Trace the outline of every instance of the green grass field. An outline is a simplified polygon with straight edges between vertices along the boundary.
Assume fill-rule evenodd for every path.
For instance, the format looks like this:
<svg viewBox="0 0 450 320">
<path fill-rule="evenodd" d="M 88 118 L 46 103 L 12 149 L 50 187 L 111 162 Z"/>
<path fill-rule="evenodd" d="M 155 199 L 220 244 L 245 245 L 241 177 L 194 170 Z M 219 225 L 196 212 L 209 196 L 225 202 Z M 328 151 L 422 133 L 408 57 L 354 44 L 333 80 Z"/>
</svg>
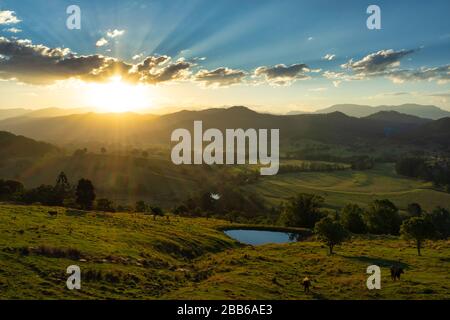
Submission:
<svg viewBox="0 0 450 320">
<path fill-rule="evenodd" d="M 260 194 L 270 203 L 275 204 L 288 199 L 298 193 L 313 193 L 324 196 L 326 208 L 339 209 L 348 203 L 354 203 L 365 206 L 373 200 L 386 198 L 394 202 L 400 209 L 405 210 L 410 202 L 418 202 L 425 210 L 431 210 L 437 206 L 448 207 L 450 203 L 450 194 L 434 190 L 431 183 L 399 176 L 395 172 L 393 164 L 377 164 L 376 168 L 365 171 L 354 171 L 350 170 L 330 172 L 312 172 L 283 174 L 261 178 L 258 183 L 247 186 L 247 190 Z"/>
<path fill-rule="evenodd" d="M 220 220 L 197 218 L 158 218 L 155 222 L 151 216 L 141 214 L 85 212 L 36 206 L 21 206 L 0 204 L 0 299 L 251 299 L 450 299 L 450 241 L 427 243 L 422 257 L 418 257 L 412 245 L 395 237 L 357 238 L 336 248 L 336 255 L 328 256 L 324 247 L 313 239 L 298 243 L 255 247 L 242 245 L 227 237 L 220 229 L 230 227 L 239 227 Z M 382 267 L 382 290 L 368 291 L 365 286 L 366 276 L 365 269 L 373 263 Z M 66 288 L 66 267 L 76 264 L 82 269 L 82 289 L 71 291 Z M 400 283 L 389 280 L 389 266 L 399 261 L 406 267 L 406 273 Z M 307 275 L 313 280 L 313 287 L 310 294 L 303 293 L 300 280 Z M 52 217 L 48 214 L 48 210 L 57 210 L 59 215 Z"/>
</svg>

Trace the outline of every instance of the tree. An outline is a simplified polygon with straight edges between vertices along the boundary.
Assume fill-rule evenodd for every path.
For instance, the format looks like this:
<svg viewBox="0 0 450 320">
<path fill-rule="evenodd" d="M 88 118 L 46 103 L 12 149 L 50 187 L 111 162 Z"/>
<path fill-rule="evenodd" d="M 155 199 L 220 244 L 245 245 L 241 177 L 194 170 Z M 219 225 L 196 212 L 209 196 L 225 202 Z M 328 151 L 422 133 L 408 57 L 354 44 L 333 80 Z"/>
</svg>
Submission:
<svg viewBox="0 0 450 320">
<path fill-rule="evenodd" d="M 135 205 L 135 212 L 144 213 L 142 212 L 147 212 L 148 207 L 146 203 L 145 202 L 141 200 L 142 201 L 137 201 Z"/>
<path fill-rule="evenodd" d="M 61 171 L 56 180 L 56 183 L 54 188 L 55 198 L 57 205 L 63 205 L 66 198 L 70 197 L 71 193 L 71 187 L 67 177 L 65 173 Z"/>
<path fill-rule="evenodd" d="M 154 220 L 156 220 L 156 217 L 159 216 L 164 216 L 164 214 L 163 210 L 159 207 L 151 207 L 151 211 L 153 214 Z"/>
<path fill-rule="evenodd" d="M 435 235 L 435 231 L 434 227 L 432 223 L 426 219 L 422 217 L 412 217 L 412 218 L 405 220 L 401 226 L 401 230 L 400 232 L 402 236 L 405 240 L 415 240 L 419 257 L 421 254 L 421 249 L 424 241 L 428 239 L 432 239 Z"/>
<path fill-rule="evenodd" d="M 342 210 L 340 219 L 343 226 L 348 230 L 353 233 L 358 234 L 363 234 L 367 232 L 367 227 L 364 221 L 363 216 L 364 212 L 362 208 L 355 204 L 347 204 Z"/>
<path fill-rule="evenodd" d="M 412 217 L 418 217 L 422 215 L 422 209 L 420 205 L 421 204 L 415 203 L 411 203 L 410 205 L 409 203 L 407 210 L 408 214 Z"/>
<path fill-rule="evenodd" d="M 375 200 L 370 204 L 366 214 L 367 225 L 370 233 L 377 234 L 387 234 L 398 235 L 400 228 L 401 222 L 401 218 L 399 214 L 398 209 L 391 201 L 386 199 L 384 200 Z"/>
<path fill-rule="evenodd" d="M 112 201 L 106 198 L 102 198 L 97 200 L 97 210 L 107 212 L 115 212 L 115 210 L 114 205 Z"/>
<path fill-rule="evenodd" d="M 345 229 L 340 223 L 329 217 L 323 217 L 320 221 L 316 223 L 314 230 L 320 240 L 328 246 L 330 255 L 333 254 L 333 250 L 334 246 L 338 245 L 345 241 L 348 237 L 348 233 Z"/>
<path fill-rule="evenodd" d="M 434 227 L 436 232 L 436 236 L 440 239 L 445 239 L 449 237 L 450 237 L 450 213 L 447 209 L 439 207 L 436 207 L 432 212 L 425 215 L 425 217 Z"/>
<path fill-rule="evenodd" d="M 95 189 L 91 181 L 87 179 L 80 179 L 79 181 L 76 190 L 76 200 L 77 204 L 79 204 L 81 208 L 85 210 L 89 210 L 92 209 L 94 200 L 96 199 Z"/>
<path fill-rule="evenodd" d="M 20 197 L 23 193 L 24 192 L 24 188 L 23 184 L 17 181 L 11 180 L 0 180 L 0 199 L 5 200 L 15 200 Z"/>
<path fill-rule="evenodd" d="M 324 201 L 323 197 L 315 195 L 309 194 L 299 194 L 288 203 L 285 208 L 282 219 L 283 219 L 286 226 L 296 227 L 300 227 L 313 228 L 316 222 L 320 220 L 324 216 L 320 210 Z"/>
</svg>

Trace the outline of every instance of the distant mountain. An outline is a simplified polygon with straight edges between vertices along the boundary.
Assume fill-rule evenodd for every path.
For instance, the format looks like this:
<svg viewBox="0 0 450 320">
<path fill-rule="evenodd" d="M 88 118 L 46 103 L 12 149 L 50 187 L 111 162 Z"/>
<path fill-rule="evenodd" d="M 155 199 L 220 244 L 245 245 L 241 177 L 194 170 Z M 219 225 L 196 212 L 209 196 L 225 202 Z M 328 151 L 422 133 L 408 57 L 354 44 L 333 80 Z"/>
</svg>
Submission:
<svg viewBox="0 0 450 320">
<path fill-rule="evenodd" d="M 405 114 L 395 111 L 381 111 L 374 114 L 372 114 L 364 118 L 368 119 L 380 121 L 391 122 L 398 124 L 404 124 L 421 125 L 429 122 L 432 121 L 432 120 L 419 117 L 411 115 Z"/>
<path fill-rule="evenodd" d="M 9 118 L 22 116 L 27 113 L 31 112 L 31 110 L 19 108 L 15 108 L 17 109 L 0 109 L 0 120 L 6 119 Z"/>
<path fill-rule="evenodd" d="M 52 152 L 56 152 L 59 150 L 57 148 L 47 143 L 35 141 L 35 140 L 20 136 L 15 135 L 8 132 L 0 131 L 0 160 L 21 157 L 39 157 Z"/>
<path fill-rule="evenodd" d="M 364 118 L 351 117 L 339 112 L 325 114 L 277 115 L 258 113 L 240 105 L 239 107 L 209 109 L 198 111 L 182 111 L 161 116 L 145 115 L 131 113 L 123 114 L 100 114 L 92 113 L 80 114 L 58 117 L 35 118 L 29 117 L 18 117 L 0 121 L 0 130 L 4 130 L 57 144 L 80 143 L 92 142 L 142 147 L 156 143 L 170 145 L 170 136 L 174 129 L 181 128 L 192 129 L 194 120 L 203 120 L 203 129 L 216 128 L 223 130 L 230 128 L 280 129 L 280 139 L 295 141 L 299 139 L 309 139 L 329 143 L 350 144 L 363 141 L 376 142 L 388 137 L 392 139 L 393 135 L 414 130 L 433 121 L 394 112 L 383 112 Z"/>
<path fill-rule="evenodd" d="M 355 117 L 366 117 L 381 111 L 394 111 L 400 113 L 411 115 L 418 117 L 435 120 L 446 117 L 450 117 L 450 112 L 444 110 L 432 105 L 407 104 L 396 106 L 380 106 L 374 107 L 365 105 L 347 104 L 339 104 L 323 109 L 317 111 L 316 113 L 322 113 L 341 112 L 347 115 Z"/>
<path fill-rule="evenodd" d="M 22 108 L 18 108 L 14 109 L 0 109 L 0 120 L 3 120 L 11 118 L 20 117 L 52 117 L 86 113 L 91 110 L 87 108 L 75 108 L 71 109 L 57 108 L 47 108 L 35 110 L 28 109 Z"/>
</svg>

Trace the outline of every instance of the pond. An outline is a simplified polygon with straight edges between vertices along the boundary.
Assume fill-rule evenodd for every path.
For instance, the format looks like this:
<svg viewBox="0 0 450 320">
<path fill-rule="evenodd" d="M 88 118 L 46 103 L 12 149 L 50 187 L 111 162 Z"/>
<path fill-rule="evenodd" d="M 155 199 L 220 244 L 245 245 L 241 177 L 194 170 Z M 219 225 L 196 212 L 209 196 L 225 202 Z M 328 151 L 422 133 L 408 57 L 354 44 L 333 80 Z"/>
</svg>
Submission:
<svg viewBox="0 0 450 320">
<path fill-rule="evenodd" d="M 226 235 L 242 243 L 252 245 L 275 244 L 289 243 L 297 241 L 298 235 L 294 233 L 283 232 L 275 231 L 255 230 L 237 229 L 232 230 L 228 230 L 224 231 Z"/>
</svg>

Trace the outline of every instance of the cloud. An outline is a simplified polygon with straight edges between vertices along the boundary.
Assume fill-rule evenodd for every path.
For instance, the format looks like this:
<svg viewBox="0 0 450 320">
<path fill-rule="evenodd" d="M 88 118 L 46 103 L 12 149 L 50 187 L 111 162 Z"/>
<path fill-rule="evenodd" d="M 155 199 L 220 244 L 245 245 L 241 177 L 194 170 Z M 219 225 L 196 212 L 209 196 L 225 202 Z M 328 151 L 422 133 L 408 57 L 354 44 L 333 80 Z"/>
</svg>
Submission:
<svg viewBox="0 0 450 320">
<path fill-rule="evenodd" d="M 116 59 L 100 55 L 94 55 L 78 56 L 66 48 L 50 48 L 43 45 L 35 45 L 29 40 L 10 40 L 0 36 L 0 79 L 7 80 L 16 80 L 20 82 L 39 85 L 51 84 L 61 80 L 76 79 L 91 82 L 105 82 L 116 76 L 121 76 L 124 81 L 136 83 L 158 84 L 159 83 L 187 79 L 192 64 L 185 61 L 172 62 L 169 56 L 149 56 L 141 63 L 135 65 Z"/>
<path fill-rule="evenodd" d="M 435 81 L 439 84 L 445 84 L 450 82 L 450 65 L 445 65 L 445 66 L 426 68 L 424 67 L 419 69 L 413 70 L 398 70 L 385 75 L 395 83 L 403 83 L 407 81 Z"/>
<path fill-rule="evenodd" d="M 321 58 L 324 60 L 331 61 L 335 59 L 336 55 L 334 54 L 327 54 L 323 57 Z"/>
<path fill-rule="evenodd" d="M 225 67 L 221 67 L 211 71 L 207 70 L 201 70 L 194 75 L 194 80 L 201 82 L 206 86 L 224 87 L 236 84 L 242 83 L 246 75 L 246 72 L 239 70 L 235 70 Z"/>
<path fill-rule="evenodd" d="M 142 53 L 138 54 L 137 54 L 132 57 L 132 60 L 139 60 L 143 58 L 144 56 L 144 54 Z"/>
<path fill-rule="evenodd" d="M 287 85 L 291 84 L 297 80 L 303 80 L 311 78 L 304 73 L 306 73 L 311 71 L 306 64 L 294 64 L 290 66 L 287 66 L 283 64 L 279 64 L 272 67 L 265 67 L 267 66 L 258 67 L 254 72 L 254 77 L 262 77 L 269 83 L 273 85 Z"/>
<path fill-rule="evenodd" d="M 97 41 L 96 44 L 97 47 L 102 47 L 107 45 L 108 44 L 108 40 L 103 37 Z"/>
<path fill-rule="evenodd" d="M 0 11 L 0 25 L 3 25 L 16 24 L 20 22 L 22 21 L 16 17 L 16 13 L 13 11 Z"/>
<path fill-rule="evenodd" d="M 322 92 L 327 90 L 328 89 L 324 87 L 320 87 L 318 88 L 314 88 L 308 89 L 308 91 L 313 92 Z"/>
<path fill-rule="evenodd" d="M 155 84 L 163 82 L 183 80 L 186 80 L 190 74 L 189 70 L 192 65 L 191 63 L 184 61 L 177 61 L 177 62 L 169 64 L 161 68 L 157 69 L 156 67 L 154 71 L 147 72 L 149 73 L 141 79 L 146 83 L 151 84 Z"/>
<path fill-rule="evenodd" d="M 383 96 L 400 96 L 411 95 L 411 93 L 407 92 L 391 92 L 389 93 L 384 93 Z"/>
<path fill-rule="evenodd" d="M 382 50 L 375 53 L 370 54 L 366 56 L 360 60 L 356 61 L 351 60 L 341 66 L 341 67 L 345 69 L 349 69 L 354 72 L 361 74 L 371 74 L 383 72 L 387 71 L 400 66 L 400 61 L 402 58 L 415 52 L 415 50 L 407 50 L 395 51 L 391 49 L 387 50 Z"/>
<path fill-rule="evenodd" d="M 23 31 L 22 30 L 17 28 L 13 28 L 15 27 L 12 28 L 4 29 L 5 32 L 15 33 L 19 33 Z"/>
<path fill-rule="evenodd" d="M 428 96 L 436 97 L 449 98 L 450 98 L 450 92 L 446 93 L 438 93 L 428 94 Z"/>
<path fill-rule="evenodd" d="M 307 40 L 310 41 L 314 40 L 314 37 L 310 36 L 310 38 L 309 36 Z"/>
<path fill-rule="evenodd" d="M 125 33 L 125 30 L 121 30 L 116 29 L 112 30 L 109 30 L 107 33 L 107 37 L 111 38 L 115 38 L 121 36 Z"/>
<path fill-rule="evenodd" d="M 342 82 L 346 82 L 360 80 L 364 80 L 366 76 L 362 75 L 354 75 L 343 72 L 327 71 L 325 71 L 322 75 L 327 79 L 332 80 L 333 84 L 335 87 L 339 87 Z"/>
</svg>

